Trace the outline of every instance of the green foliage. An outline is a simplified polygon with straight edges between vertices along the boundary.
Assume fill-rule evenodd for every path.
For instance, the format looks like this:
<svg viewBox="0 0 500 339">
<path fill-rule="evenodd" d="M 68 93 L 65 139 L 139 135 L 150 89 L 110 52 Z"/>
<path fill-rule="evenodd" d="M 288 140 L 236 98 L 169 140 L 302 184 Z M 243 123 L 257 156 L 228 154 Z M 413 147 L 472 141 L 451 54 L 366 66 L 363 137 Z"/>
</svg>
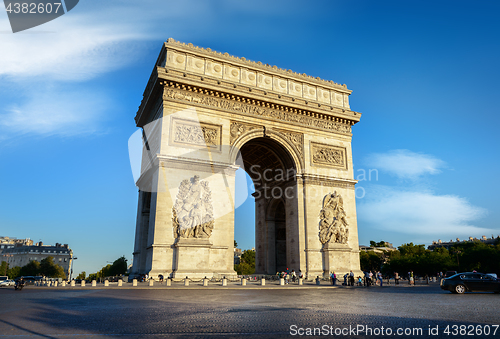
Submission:
<svg viewBox="0 0 500 339">
<path fill-rule="evenodd" d="M 107 264 L 107 265 L 103 267 L 96 273 L 90 274 L 88 278 L 88 280 L 97 280 L 97 278 L 104 278 L 112 276 L 119 276 L 125 274 L 127 270 L 127 260 L 124 255 L 113 262 L 113 264 Z"/>
<path fill-rule="evenodd" d="M 22 275 L 21 272 L 21 267 L 17 266 L 8 269 L 6 275 L 9 276 L 9 279 L 14 279 L 20 277 Z"/>
<path fill-rule="evenodd" d="M 86 272 L 84 271 L 80 273 L 76 278 L 76 279 L 85 280 L 86 276 Z"/>
<path fill-rule="evenodd" d="M 234 242 L 234 248 L 237 248 L 237 243 L 235 239 Z"/>
<path fill-rule="evenodd" d="M 7 262 L 6 261 L 2 261 L 0 265 L 0 276 L 6 276 L 7 274 L 8 266 L 9 266 Z"/>
<path fill-rule="evenodd" d="M 251 250 L 245 250 L 242 254 L 241 258 L 240 259 L 240 264 L 235 265 L 234 268 L 239 275 L 245 275 L 254 274 L 255 272 L 255 251 Z"/>
<path fill-rule="evenodd" d="M 52 278 L 66 278 L 66 275 L 62 267 L 54 263 L 53 258 L 50 256 L 38 262 L 39 261 L 31 261 L 26 265 L 22 267 L 16 267 L 7 270 L 7 274 L 9 278 L 14 279 L 21 276 L 44 276 Z"/>
<path fill-rule="evenodd" d="M 54 258 L 50 256 L 40 261 L 40 269 L 39 273 L 43 276 L 54 278 L 61 278 L 65 279 L 66 275 L 63 268 L 53 262 Z"/>
<path fill-rule="evenodd" d="M 360 254 L 360 261 L 361 269 L 364 271 L 376 271 L 380 270 L 381 265 L 384 261 L 383 254 L 372 251 L 364 252 L 366 251 L 361 251 Z"/>
<path fill-rule="evenodd" d="M 28 264 L 22 267 L 20 272 L 22 276 L 35 276 L 39 274 L 40 272 L 40 262 L 36 261 L 30 261 Z"/>
<path fill-rule="evenodd" d="M 378 242 L 372 241 L 370 241 L 370 247 L 386 247 L 386 242 L 382 240 L 383 241 Z"/>
<path fill-rule="evenodd" d="M 445 272 L 449 270 L 454 270 L 464 272 L 476 270 L 485 273 L 500 273 L 500 245 L 499 241 L 494 245 L 486 244 L 480 241 L 468 242 L 454 245 L 448 250 L 443 247 L 439 247 L 432 251 L 425 248 L 425 245 L 404 244 L 398 248 L 399 251 L 391 252 L 382 268 L 382 272 L 386 275 L 392 275 L 395 271 L 404 276 L 411 270 L 418 276 L 433 276 L 440 272 Z M 360 260 L 363 264 L 367 265 L 366 255 L 360 253 Z"/>
<path fill-rule="evenodd" d="M 125 274 L 127 271 L 127 259 L 123 256 L 114 261 L 109 270 L 109 275 L 107 276 L 119 276 Z"/>
</svg>

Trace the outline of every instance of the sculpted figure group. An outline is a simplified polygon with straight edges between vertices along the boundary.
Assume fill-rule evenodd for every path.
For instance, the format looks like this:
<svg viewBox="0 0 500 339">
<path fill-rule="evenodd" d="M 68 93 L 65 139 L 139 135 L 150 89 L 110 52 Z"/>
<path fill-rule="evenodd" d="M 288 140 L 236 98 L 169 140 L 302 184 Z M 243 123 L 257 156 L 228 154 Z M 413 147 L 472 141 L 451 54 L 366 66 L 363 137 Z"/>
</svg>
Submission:
<svg viewBox="0 0 500 339">
<path fill-rule="evenodd" d="M 324 244 L 331 242 L 345 244 L 348 242 L 348 234 L 349 236 L 348 224 L 346 218 L 346 214 L 343 207 L 343 199 L 336 191 L 326 195 L 323 201 L 323 207 L 320 213 L 320 230 L 319 235 L 321 243 Z"/>
<path fill-rule="evenodd" d="M 195 175 L 191 180 L 183 180 L 180 186 L 176 202 L 173 209 L 173 221 L 175 233 L 177 238 L 210 238 L 214 226 L 213 209 L 211 198 L 211 192 L 208 186 L 208 181 L 199 181 L 199 176 Z"/>
</svg>

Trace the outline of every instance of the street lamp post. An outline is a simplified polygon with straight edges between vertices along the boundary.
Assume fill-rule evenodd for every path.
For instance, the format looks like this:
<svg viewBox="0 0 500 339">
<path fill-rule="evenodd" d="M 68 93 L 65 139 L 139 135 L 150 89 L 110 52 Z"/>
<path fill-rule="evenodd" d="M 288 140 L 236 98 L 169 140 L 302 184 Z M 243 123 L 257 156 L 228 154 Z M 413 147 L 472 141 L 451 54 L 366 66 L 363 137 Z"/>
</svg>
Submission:
<svg viewBox="0 0 500 339">
<path fill-rule="evenodd" d="M 73 257 L 71 261 L 70 274 L 70 279 L 69 279 L 71 282 L 72 278 L 72 277 L 74 265 L 73 261 L 78 259 L 77 257 Z"/>
</svg>

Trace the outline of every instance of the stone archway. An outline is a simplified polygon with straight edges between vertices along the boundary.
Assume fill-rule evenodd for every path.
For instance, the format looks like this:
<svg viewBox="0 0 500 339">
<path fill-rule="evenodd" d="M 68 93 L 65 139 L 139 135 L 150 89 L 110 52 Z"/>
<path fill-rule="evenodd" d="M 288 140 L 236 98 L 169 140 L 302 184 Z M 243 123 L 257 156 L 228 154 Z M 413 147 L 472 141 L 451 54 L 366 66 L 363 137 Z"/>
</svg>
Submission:
<svg viewBox="0 0 500 339">
<path fill-rule="evenodd" d="M 252 196 L 255 198 L 256 274 L 274 274 L 278 271 L 282 271 L 288 268 L 298 271 L 300 267 L 299 245 L 297 183 L 297 168 L 301 168 L 300 164 L 296 164 L 294 159 L 299 158 L 297 153 L 294 158 L 290 152 L 294 153 L 297 151 L 280 135 L 275 133 L 273 138 L 253 135 L 253 139 L 249 139 L 247 135 L 242 135 L 241 138 L 247 141 L 241 146 L 240 152 L 245 169 L 254 182 L 255 192 Z"/>
<path fill-rule="evenodd" d="M 258 273 L 273 274 L 282 267 L 302 271 L 309 279 L 332 271 L 359 271 L 359 256 L 351 145 L 351 127 L 360 120 L 360 114 L 349 109 L 348 97 L 351 92 L 346 86 L 204 49 L 169 39 L 163 47 L 145 91 L 143 100 L 135 118 L 137 126 L 143 129 L 144 144 L 141 175 L 137 183 L 140 189 L 132 275 L 148 273 L 152 278 L 159 274 L 176 278 L 234 275 L 233 260 L 235 170 L 243 165 L 256 185 L 256 268 Z"/>
</svg>

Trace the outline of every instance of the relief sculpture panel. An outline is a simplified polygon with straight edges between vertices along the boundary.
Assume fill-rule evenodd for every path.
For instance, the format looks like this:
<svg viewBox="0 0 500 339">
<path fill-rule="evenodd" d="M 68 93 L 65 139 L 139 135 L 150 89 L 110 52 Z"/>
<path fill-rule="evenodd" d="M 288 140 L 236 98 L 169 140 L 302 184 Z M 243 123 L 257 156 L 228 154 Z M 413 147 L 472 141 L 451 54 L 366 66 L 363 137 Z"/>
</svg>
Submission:
<svg viewBox="0 0 500 339">
<path fill-rule="evenodd" d="M 335 146 L 311 142 L 311 161 L 312 165 L 321 166 L 332 167 L 340 169 L 347 169 L 346 148 L 342 147 Z"/>
<path fill-rule="evenodd" d="M 200 181 L 198 176 L 196 175 L 189 180 L 186 179 L 181 182 L 173 210 L 173 221 L 174 233 L 176 238 L 210 238 L 214 225 L 213 207 L 212 203 L 211 192 L 208 181 Z"/>
<path fill-rule="evenodd" d="M 204 123 L 200 123 L 193 121 L 178 119 L 173 119 L 171 134 L 171 145 L 180 145 L 200 147 L 206 147 L 220 150 L 221 144 L 221 126 Z"/>
<path fill-rule="evenodd" d="M 325 244 L 329 242 L 347 244 L 349 231 L 343 204 L 343 200 L 340 194 L 335 191 L 335 192 L 326 195 L 323 201 L 323 207 L 320 213 L 320 228 L 319 237 L 322 244 Z"/>
</svg>

